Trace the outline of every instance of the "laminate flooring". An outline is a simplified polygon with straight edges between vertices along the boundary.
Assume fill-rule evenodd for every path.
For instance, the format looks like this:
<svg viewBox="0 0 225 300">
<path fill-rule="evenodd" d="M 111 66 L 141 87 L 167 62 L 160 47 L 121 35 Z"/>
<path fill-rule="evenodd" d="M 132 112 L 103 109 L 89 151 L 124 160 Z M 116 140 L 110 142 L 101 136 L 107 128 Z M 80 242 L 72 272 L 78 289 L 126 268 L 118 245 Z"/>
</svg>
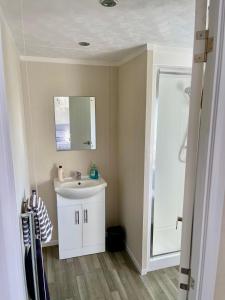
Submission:
<svg viewBox="0 0 225 300">
<path fill-rule="evenodd" d="M 123 252 L 110 253 L 108 252 L 63 260 L 58 260 L 58 249 L 56 246 L 43 249 L 45 269 L 48 281 L 51 300 L 177 300 L 178 274 L 178 268 L 174 267 L 148 273 L 147 275 L 141 276 L 135 269 L 127 253 Z"/>
</svg>

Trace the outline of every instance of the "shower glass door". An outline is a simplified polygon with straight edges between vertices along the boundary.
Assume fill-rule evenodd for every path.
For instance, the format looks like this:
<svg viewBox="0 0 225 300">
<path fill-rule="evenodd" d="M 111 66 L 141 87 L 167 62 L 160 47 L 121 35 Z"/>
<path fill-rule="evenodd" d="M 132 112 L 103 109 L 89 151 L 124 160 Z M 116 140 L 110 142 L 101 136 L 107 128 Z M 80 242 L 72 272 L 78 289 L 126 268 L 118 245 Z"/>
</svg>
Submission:
<svg viewBox="0 0 225 300">
<path fill-rule="evenodd" d="M 157 81 L 157 111 L 155 131 L 155 142 L 153 180 L 153 184 L 152 239 L 151 255 L 153 256 L 165 254 L 173 252 L 180 251 L 181 247 L 181 222 L 177 222 L 177 218 L 182 216 L 184 189 L 187 133 L 190 93 L 191 76 L 190 71 L 186 70 L 173 71 L 169 70 L 159 70 Z"/>
</svg>

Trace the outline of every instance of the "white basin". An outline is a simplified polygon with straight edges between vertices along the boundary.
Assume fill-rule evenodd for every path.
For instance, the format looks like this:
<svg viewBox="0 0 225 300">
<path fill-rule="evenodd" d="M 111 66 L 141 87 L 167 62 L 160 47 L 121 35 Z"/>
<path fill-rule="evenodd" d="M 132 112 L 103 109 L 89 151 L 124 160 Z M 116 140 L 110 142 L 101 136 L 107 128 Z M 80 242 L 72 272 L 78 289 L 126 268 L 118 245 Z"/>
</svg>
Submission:
<svg viewBox="0 0 225 300">
<path fill-rule="evenodd" d="M 95 195 L 95 194 L 99 192 L 107 186 L 107 184 L 103 178 L 97 179 L 91 179 L 85 176 L 80 179 L 82 180 L 76 180 L 72 178 L 67 178 L 62 182 L 61 182 L 57 179 L 54 180 L 54 182 L 55 192 L 61 196 L 68 199 L 81 199 L 91 197 Z"/>
</svg>

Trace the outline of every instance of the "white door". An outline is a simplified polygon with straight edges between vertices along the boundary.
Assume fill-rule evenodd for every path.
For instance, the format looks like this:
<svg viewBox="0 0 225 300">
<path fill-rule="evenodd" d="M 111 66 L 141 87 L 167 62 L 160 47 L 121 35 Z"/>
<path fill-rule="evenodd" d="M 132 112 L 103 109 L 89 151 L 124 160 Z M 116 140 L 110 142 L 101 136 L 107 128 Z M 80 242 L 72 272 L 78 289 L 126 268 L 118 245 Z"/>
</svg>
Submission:
<svg viewBox="0 0 225 300">
<path fill-rule="evenodd" d="M 83 247 L 87 247 L 96 246 L 101 244 L 101 245 L 105 243 L 105 208 L 104 201 L 100 201 L 96 202 L 90 202 L 86 204 L 83 205 Z"/>
<path fill-rule="evenodd" d="M 193 216 L 196 182 L 197 159 L 199 135 L 200 119 L 201 103 L 204 69 L 204 63 L 193 63 L 192 70 L 191 93 L 189 113 L 188 137 L 187 143 L 186 164 L 185 177 L 184 198 L 183 205 L 183 214 L 182 231 L 181 248 L 180 269 L 190 269 L 190 260 L 192 237 L 192 230 Z M 195 19 L 195 31 L 203 30 L 206 28 L 207 0 L 196 0 Z M 194 55 L 205 51 L 203 42 L 195 39 L 194 46 Z M 180 273 L 180 284 L 188 284 L 189 282 L 188 275 Z M 187 291 L 180 289 L 179 292 L 179 299 L 187 299 Z"/>
<path fill-rule="evenodd" d="M 182 69 L 160 68 L 158 71 L 157 111 L 156 142 L 154 165 L 154 180 L 153 189 L 154 193 L 153 218 L 153 233 L 152 256 L 160 255 L 175 252 L 181 250 L 181 224 L 177 222 L 177 218 L 182 216 L 183 199 L 184 189 L 186 149 L 185 148 L 190 98 L 186 91 L 190 86 L 191 74 L 190 70 Z"/>
<path fill-rule="evenodd" d="M 10 300 L 16 299 L 20 300 L 27 299 L 26 294 L 26 280 L 24 276 L 24 263 L 21 244 L 22 243 L 19 225 L 19 219 L 16 200 L 16 194 L 13 165 L 11 144 L 10 142 L 9 123 L 7 105 L 7 99 L 5 91 L 5 83 L 4 64 L 2 52 L 2 29 L 0 26 L 0 159 L 1 163 L 0 176 L 0 235 L 1 239 L 0 246 L 0 274 L 0 298 Z"/>
<path fill-rule="evenodd" d="M 59 248 L 61 244 L 61 246 L 64 248 L 59 250 L 65 251 L 75 249 L 81 249 L 82 247 L 82 206 L 80 205 L 72 205 L 74 206 L 70 206 L 60 207 L 58 210 L 58 217 L 59 241 L 60 239 Z"/>
<path fill-rule="evenodd" d="M 190 110 L 188 142 L 187 159 L 186 176 L 184 202 L 182 236 L 181 268 L 190 270 L 191 276 L 189 291 L 180 290 L 179 299 L 190 299 L 209 300 L 213 299 L 214 286 L 215 282 L 217 263 L 211 263 L 217 254 L 218 248 L 218 240 L 214 238 L 217 234 L 216 227 L 212 231 L 209 226 L 211 220 L 220 219 L 221 210 L 219 205 L 216 207 L 215 203 L 219 204 L 218 198 L 211 199 L 209 193 L 212 186 L 211 179 L 213 162 L 215 136 L 217 119 L 216 93 L 218 92 L 220 73 L 220 66 L 218 62 L 222 53 L 222 48 L 219 34 L 224 26 L 224 1 L 220 0 L 215 0 L 210 3 L 209 17 L 209 35 L 214 37 L 213 51 L 208 55 L 205 72 L 204 81 L 203 80 L 203 73 L 204 63 L 193 63 L 192 80 L 192 92 Z M 196 3 L 196 19 L 195 30 L 197 31 L 206 29 L 207 11 L 207 0 L 198 0 Z M 204 40 L 195 41 L 194 54 L 204 53 L 205 44 Z M 182 274 L 180 278 L 180 283 L 188 284 L 188 275 Z M 202 87 L 203 86 L 202 110 L 200 118 L 200 110 Z M 212 210 L 208 209 L 213 202 Z M 217 230 L 220 230 L 218 221 Z M 201 123 L 199 131 L 199 123 Z"/>
</svg>

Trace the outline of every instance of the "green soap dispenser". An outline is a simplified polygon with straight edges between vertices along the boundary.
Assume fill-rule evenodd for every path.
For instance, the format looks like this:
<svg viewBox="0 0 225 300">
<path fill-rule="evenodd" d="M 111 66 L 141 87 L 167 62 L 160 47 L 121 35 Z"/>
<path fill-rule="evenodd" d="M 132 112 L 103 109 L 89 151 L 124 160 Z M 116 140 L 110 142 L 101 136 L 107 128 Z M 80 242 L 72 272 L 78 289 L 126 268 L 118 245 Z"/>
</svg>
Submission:
<svg viewBox="0 0 225 300">
<path fill-rule="evenodd" d="M 91 179 L 98 179 L 99 178 L 99 174 L 96 164 L 92 163 L 90 168 L 90 172 L 89 175 Z"/>
</svg>

